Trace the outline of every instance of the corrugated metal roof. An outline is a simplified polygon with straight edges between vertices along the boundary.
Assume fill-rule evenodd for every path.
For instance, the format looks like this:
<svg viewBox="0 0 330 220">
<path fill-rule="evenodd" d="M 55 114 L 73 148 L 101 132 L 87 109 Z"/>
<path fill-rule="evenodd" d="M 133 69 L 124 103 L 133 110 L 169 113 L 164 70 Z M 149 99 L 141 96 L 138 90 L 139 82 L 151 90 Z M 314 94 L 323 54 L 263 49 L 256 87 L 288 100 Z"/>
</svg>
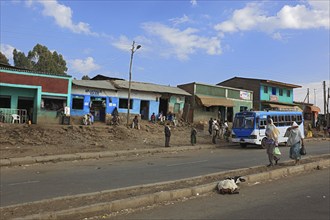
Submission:
<svg viewBox="0 0 330 220">
<path fill-rule="evenodd" d="M 177 87 L 174 87 L 162 85 L 153 84 L 149 83 L 137 82 L 131 82 L 131 88 L 132 90 L 141 91 L 151 92 L 164 93 L 175 94 L 179 95 L 192 96 L 189 93 Z M 114 80 L 114 85 L 115 87 L 125 89 L 129 89 L 129 81 L 119 80 Z"/>
<path fill-rule="evenodd" d="M 95 88 L 105 89 L 112 90 L 117 90 L 112 84 L 110 81 L 104 80 L 72 80 L 72 83 L 75 85 L 86 87 Z"/>
</svg>

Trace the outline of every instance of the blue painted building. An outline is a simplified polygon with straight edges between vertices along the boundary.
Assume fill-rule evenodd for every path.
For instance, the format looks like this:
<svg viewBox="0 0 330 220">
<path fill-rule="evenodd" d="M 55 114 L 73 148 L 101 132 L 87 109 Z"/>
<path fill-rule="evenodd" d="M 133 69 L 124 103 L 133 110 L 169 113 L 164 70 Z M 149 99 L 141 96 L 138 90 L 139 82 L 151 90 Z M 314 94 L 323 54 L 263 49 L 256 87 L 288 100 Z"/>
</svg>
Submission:
<svg viewBox="0 0 330 220">
<path fill-rule="evenodd" d="M 236 77 L 232 78 L 224 81 L 217 84 L 218 85 L 225 86 L 242 89 L 245 89 L 253 91 L 253 109 L 258 110 L 293 110 L 302 111 L 299 106 L 294 103 L 293 89 L 297 88 L 301 88 L 301 86 L 288 83 L 285 83 L 271 80 L 263 79 L 248 78 Z"/>
</svg>

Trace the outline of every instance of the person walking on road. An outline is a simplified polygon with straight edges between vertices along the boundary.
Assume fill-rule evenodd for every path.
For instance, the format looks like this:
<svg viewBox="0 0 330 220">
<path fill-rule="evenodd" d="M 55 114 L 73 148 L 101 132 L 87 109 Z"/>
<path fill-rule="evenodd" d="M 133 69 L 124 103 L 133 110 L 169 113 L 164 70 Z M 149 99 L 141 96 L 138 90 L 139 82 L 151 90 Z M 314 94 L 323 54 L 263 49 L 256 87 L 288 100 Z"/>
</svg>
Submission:
<svg viewBox="0 0 330 220">
<path fill-rule="evenodd" d="M 279 152 L 278 150 L 276 153 L 275 148 L 278 147 L 278 138 L 280 133 L 279 129 L 275 126 L 272 119 L 271 118 L 267 118 L 267 124 L 265 134 L 267 138 L 266 142 L 266 146 L 267 152 L 266 150 L 268 157 L 269 161 L 269 165 L 266 166 L 269 167 L 274 165 L 274 163 L 273 163 L 275 160 L 275 165 L 277 165 L 279 159 L 279 154 L 274 154 Z"/>
<path fill-rule="evenodd" d="M 288 128 L 285 134 L 285 137 L 288 137 L 287 144 L 289 147 L 290 145 L 290 158 L 294 160 L 295 160 L 295 164 L 296 166 L 301 158 L 300 150 L 302 146 L 303 148 L 304 146 L 304 140 L 299 128 L 298 124 L 295 122 L 293 122 L 292 126 Z"/>
<path fill-rule="evenodd" d="M 196 128 L 192 127 L 191 132 L 191 144 L 194 146 L 196 143 L 196 138 L 197 132 Z"/>
<path fill-rule="evenodd" d="M 170 147 L 170 144 L 171 130 L 168 122 L 165 126 L 164 133 L 165 131 L 165 147 Z"/>
<path fill-rule="evenodd" d="M 212 143 L 215 144 L 216 144 L 216 138 L 218 137 L 219 133 L 219 125 L 217 121 L 218 120 L 214 120 L 212 126 Z"/>
</svg>

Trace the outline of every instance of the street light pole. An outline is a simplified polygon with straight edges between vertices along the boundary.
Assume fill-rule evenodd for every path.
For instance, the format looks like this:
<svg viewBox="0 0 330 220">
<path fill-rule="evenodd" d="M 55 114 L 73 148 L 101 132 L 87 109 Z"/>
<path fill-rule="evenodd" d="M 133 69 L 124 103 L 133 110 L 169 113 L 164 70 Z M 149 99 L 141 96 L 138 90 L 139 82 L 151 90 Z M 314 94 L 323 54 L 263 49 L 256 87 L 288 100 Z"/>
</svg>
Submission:
<svg viewBox="0 0 330 220">
<path fill-rule="evenodd" d="M 134 40 L 132 45 L 131 52 L 130 65 L 129 70 L 129 85 L 128 96 L 127 113 L 127 125 L 129 125 L 130 113 L 130 106 L 131 108 L 130 104 L 131 90 L 131 77 L 132 67 L 133 55 L 137 49 L 138 50 L 140 47 L 141 49 L 141 45 L 137 45 L 135 48 L 135 42 Z"/>
</svg>

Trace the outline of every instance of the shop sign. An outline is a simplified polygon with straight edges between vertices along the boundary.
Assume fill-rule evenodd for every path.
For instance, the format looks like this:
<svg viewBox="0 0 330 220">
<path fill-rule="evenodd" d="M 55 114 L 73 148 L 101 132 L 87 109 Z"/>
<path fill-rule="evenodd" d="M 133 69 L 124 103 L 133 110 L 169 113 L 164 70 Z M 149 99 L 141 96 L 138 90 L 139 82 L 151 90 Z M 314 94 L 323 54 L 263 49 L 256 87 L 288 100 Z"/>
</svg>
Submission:
<svg viewBox="0 0 330 220">
<path fill-rule="evenodd" d="M 91 95 L 98 95 L 103 92 L 101 91 L 103 90 L 94 89 L 86 89 L 85 92 L 90 94 Z"/>
<path fill-rule="evenodd" d="M 270 95 L 270 101 L 274 101 L 278 102 L 278 96 L 274 95 Z"/>
<path fill-rule="evenodd" d="M 240 91 L 240 99 L 249 100 L 251 100 L 251 96 L 250 92 L 242 91 Z"/>
</svg>

